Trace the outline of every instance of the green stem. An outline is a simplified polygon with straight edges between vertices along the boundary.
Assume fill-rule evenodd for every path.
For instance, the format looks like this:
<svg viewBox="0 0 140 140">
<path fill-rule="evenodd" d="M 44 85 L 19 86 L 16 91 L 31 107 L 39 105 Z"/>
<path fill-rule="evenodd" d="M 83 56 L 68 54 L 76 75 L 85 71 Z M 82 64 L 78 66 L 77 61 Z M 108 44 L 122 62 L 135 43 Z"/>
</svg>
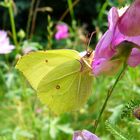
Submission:
<svg viewBox="0 0 140 140">
<path fill-rule="evenodd" d="M 14 16 L 12 5 L 12 1 L 10 1 L 8 7 L 10 19 L 12 32 L 13 36 L 13 40 L 17 50 L 18 51 L 19 47 L 18 49 L 18 45 L 17 38 L 15 25 Z"/>
<path fill-rule="evenodd" d="M 107 105 L 108 101 L 112 94 L 115 88 L 121 77 L 126 69 L 127 65 L 125 63 L 121 71 L 115 81 L 112 87 L 110 87 L 112 88 L 108 90 L 108 93 L 105 100 L 100 112 L 96 122 L 95 124 L 94 133 L 95 133 L 99 123 L 101 119 L 101 117 Z"/>
<path fill-rule="evenodd" d="M 37 0 L 34 11 L 33 10 L 34 14 L 33 12 L 32 22 L 31 29 L 30 38 L 32 38 L 35 28 L 36 24 L 36 20 L 38 11 L 37 10 L 40 4 L 40 0 Z"/>
<path fill-rule="evenodd" d="M 52 49 L 52 45 L 53 45 L 53 34 L 55 34 L 52 32 L 53 23 L 50 16 L 48 15 L 48 25 L 47 25 L 47 33 L 48 35 L 47 36 L 48 43 L 46 47 L 47 47 L 47 49 Z M 46 49 L 46 48 L 45 48 Z"/>
<path fill-rule="evenodd" d="M 36 0 L 32 0 L 29 12 L 27 24 L 26 30 L 27 34 L 27 40 L 29 36 L 30 29 L 32 18 L 33 12 L 35 1 Z"/>
<path fill-rule="evenodd" d="M 75 21 L 74 12 L 73 7 L 72 0 L 68 0 L 68 5 L 71 17 L 72 21 Z"/>
<path fill-rule="evenodd" d="M 104 14 L 104 10 L 105 12 L 108 5 L 108 0 L 106 0 L 102 7 L 101 8 L 98 18 L 98 21 L 102 21 Z"/>
<path fill-rule="evenodd" d="M 70 9 L 68 7 L 66 10 L 62 15 L 59 20 L 59 22 L 64 20 L 64 19 L 66 16 L 70 11 Z M 75 0 L 72 4 L 72 8 L 73 8 L 78 4 L 80 0 Z"/>
</svg>

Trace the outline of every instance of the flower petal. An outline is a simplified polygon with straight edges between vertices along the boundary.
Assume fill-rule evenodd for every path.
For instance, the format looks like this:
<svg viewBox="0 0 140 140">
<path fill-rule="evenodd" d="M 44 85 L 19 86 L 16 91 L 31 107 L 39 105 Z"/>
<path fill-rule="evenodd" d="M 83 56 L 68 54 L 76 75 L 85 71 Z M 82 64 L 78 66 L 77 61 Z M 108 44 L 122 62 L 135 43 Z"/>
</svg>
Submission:
<svg viewBox="0 0 140 140">
<path fill-rule="evenodd" d="M 108 16 L 109 30 L 114 30 L 115 27 L 119 18 L 118 11 L 115 7 L 112 7 L 109 12 Z"/>
<path fill-rule="evenodd" d="M 60 25 L 59 23 L 56 27 L 57 31 L 55 35 L 56 40 L 60 40 L 68 37 L 69 35 L 68 30 L 68 26 L 66 24 L 62 23 Z"/>
<path fill-rule="evenodd" d="M 135 36 L 140 35 L 140 25 L 139 27 L 140 21 L 140 0 L 135 0 L 133 4 L 128 8 L 121 18 L 120 18 L 118 23 L 119 29 L 124 35 L 131 36 Z"/>
<path fill-rule="evenodd" d="M 116 73 L 119 69 L 122 64 L 121 60 L 116 59 L 118 60 L 111 60 L 110 58 L 110 60 L 103 58 L 99 58 L 101 59 L 95 60 L 93 61 L 92 65 L 92 69 L 95 76 L 97 76 L 103 74 L 112 75 Z"/>
<path fill-rule="evenodd" d="M 115 49 L 116 49 L 117 45 L 124 41 L 128 41 L 138 45 L 137 47 L 140 46 L 140 35 L 138 36 L 126 36 L 121 33 L 118 28 L 117 26 L 116 28 L 112 42 L 112 48 Z"/>
<path fill-rule="evenodd" d="M 59 40 L 67 38 L 69 35 L 67 32 L 64 32 L 58 31 L 55 35 L 56 40 Z"/>
<path fill-rule="evenodd" d="M 130 67 L 135 67 L 140 64 L 140 49 L 134 48 L 133 48 L 130 56 L 129 57 L 128 61 L 128 65 L 132 66 Z"/>
<path fill-rule="evenodd" d="M 56 27 L 57 30 L 60 31 L 67 32 L 68 30 L 68 26 L 65 24 L 58 24 Z"/>
<path fill-rule="evenodd" d="M 111 48 L 111 44 L 113 37 L 113 32 L 109 30 L 106 31 L 106 32 L 99 41 L 95 49 L 95 54 L 94 58 L 96 59 L 99 58 L 103 58 L 101 57 L 106 58 L 108 58 L 113 55 L 111 54 L 114 52 Z"/>
<path fill-rule="evenodd" d="M 7 32 L 6 32 L 2 30 L 0 32 L 0 42 L 6 39 L 7 37 Z"/>
<path fill-rule="evenodd" d="M 74 140 L 100 140 L 96 135 L 86 130 L 81 130 L 83 131 L 78 131 L 74 132 L 73 139 Z"/>
<path fill-rule="evenodd" d="M 140 48 L 140 36 L 135 36 L 131 37 L 126 37 L 126 40 L 133 43 L 137 45 L 138 48 Z"/>
<path fill-rule="evenodd" d="M 11 52 L 15 47 L 16 46 L 10 45 L 9 37 L 8 39 L 7 32 L 1 30 L 0 33 L 0 54 L 6 54 Z"/>
</svg>

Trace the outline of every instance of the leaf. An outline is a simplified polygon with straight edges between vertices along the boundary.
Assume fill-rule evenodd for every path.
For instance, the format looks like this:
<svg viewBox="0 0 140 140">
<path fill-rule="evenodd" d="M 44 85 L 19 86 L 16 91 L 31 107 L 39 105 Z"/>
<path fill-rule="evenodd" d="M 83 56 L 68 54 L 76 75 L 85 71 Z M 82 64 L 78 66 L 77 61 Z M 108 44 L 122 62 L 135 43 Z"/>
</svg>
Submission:
<svg viewBox="0 0 140 140">
<path fill-rule="evenodd" d="M 126 134 L 123 132 L 121 131 L 123 130 L 121 130 L 116 126 L 108 121 L 106 121 L 106 129 L 118 140 L 133 140 L 132 137 L 128 136 L 128 134 Z"/>
<path fill-rule="evenodd" d="M 69 134 L 73 134 L 73 132 L 74 132 L 72 128 L 71 129 L 69 124 L 64 124 L 66 125 L 57 125 L 57 128 L 63 132 Z"/>
</svg>

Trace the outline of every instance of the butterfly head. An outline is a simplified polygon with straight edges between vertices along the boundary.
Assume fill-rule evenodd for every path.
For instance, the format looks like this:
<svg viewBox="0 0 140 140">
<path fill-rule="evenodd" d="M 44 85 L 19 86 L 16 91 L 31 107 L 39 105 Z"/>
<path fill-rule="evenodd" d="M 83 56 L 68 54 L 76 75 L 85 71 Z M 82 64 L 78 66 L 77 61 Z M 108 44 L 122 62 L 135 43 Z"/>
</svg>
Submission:
<svg viewBox="0 0 140 140">
<path fill-rule="evenodd" d="M 87 51 L 85 55 L 81 58 L 81 60 L 87 67 L 91 69 L 91 65 L 94 55 L 94 51 L 93 50 L 91 51 Z"/>
</svg>

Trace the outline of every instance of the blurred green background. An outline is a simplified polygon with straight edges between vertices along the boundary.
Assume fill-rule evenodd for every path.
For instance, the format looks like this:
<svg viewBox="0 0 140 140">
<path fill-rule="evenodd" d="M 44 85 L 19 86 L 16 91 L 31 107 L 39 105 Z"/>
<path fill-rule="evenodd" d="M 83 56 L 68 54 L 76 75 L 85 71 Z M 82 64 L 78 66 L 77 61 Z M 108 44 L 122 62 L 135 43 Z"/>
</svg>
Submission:
<svg viewBox="0 0 140 140">
<path fill-rule="evenodd" d="M 106 30 L 108 25 L 107 20 L 107 15 L 110 7 L 114 6 L 119 8 L 133 1 L 119 0 L 118 1 L 112 0 L 77 0 L 73 9 L 74 13 L 73 16 L 71 10 L 63 17 L 66 10 L 69 10 L 67 0 L 45 0 L 47 1 L 39 0 L 15 0 L 13 3 L 13 9 L 17 34 L 17 38 L 21 51 L 19 52 L 13 51 L 12 53 L 4 55 L 0 55 L 0 140 L 71 140 L 73 132 L 76 130 L 86 129 L 93 132 L 95 121 L 96 120 L 102 105 L 105 99 L 106 95 L 108 89 L 114 81 L 116 77 L 106 77 L 102 76 L 95 79 L 93 87 L 93 93 L 85 106 L 75 113 L 65 113 L 59 116 L 54 115 L 48 108 L 39 101 L 34 90 L 30 86 L 24 77 L 15 69 L 15 65 L 20 54 L 23 55 L 25 48 L 30 47 L 34 50 L 46 49 L 69 48 L 81 51 L 85 50 L 86 46 L 86 36 L 90 33 L 96 30 L 98 32 L 93 37 L 90 46 L 91 48 L 95 48 L 97 42 L 101 36 Z M 135 108 L 139 107 L 140 101 L 140 76 L 139 67 L 135 68 L 129 68 L 117 86 L 107 106 L 96 134 L 103 140 L 139 140 L 140 126 L 139 120 L 134 117 L 133 112 Z M 0 9 L 0 29 L 8 31 L 9 36 L 11 39 L 11 43 L 14 43 L 11 36 L 11 26 L 8 9 L 1 6 Z M 57 41 L 54 37 L 56 30 L 55 25 L 60 22 L 64 22 L 68 24 L 69 28 L 70 36 L 68 39 Z M 32 13 L 33 12 L 32 16 L 28 15 L 33 5 Z M 76 1 L 72 1 L 73 5 Z"/>
</svg>

